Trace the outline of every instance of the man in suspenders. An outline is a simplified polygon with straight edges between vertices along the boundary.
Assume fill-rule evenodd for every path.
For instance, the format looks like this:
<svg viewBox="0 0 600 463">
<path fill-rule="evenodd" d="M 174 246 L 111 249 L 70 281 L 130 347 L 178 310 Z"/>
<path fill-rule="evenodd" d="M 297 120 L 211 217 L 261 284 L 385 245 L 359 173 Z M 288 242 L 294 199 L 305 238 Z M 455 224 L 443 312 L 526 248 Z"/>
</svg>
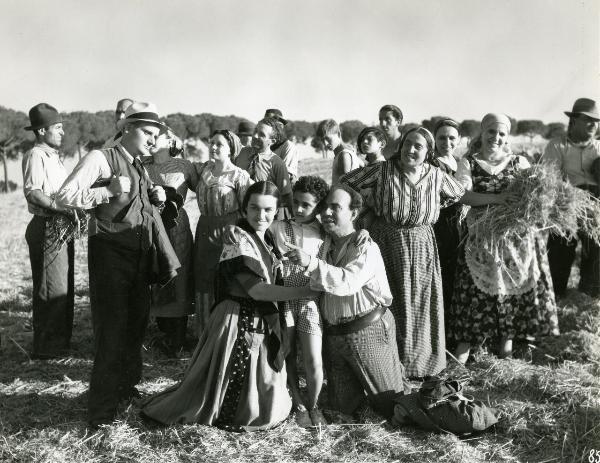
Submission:
<svg viewBox="0 0 600 463">
<path fill-rule="evenodd" d="M 153 187 L 140 160 L 154 146 L 159 135 L 167 127 L 160 121 L 155 105 L 148 103 L 135 102 L 125 110 L 125 117 L 117 122 L 117 127 L 123 134 L 116 146 L 89 152 L 78 164 L 66 180 L 57 196 L 57 203 L 65 207 L 88 209 L 93 212 L 89 228 L 88 260 L 91 310 L 94 335 L 95 355 L 89 390 L 88 419 L 92 428 L 109 423 L 114 419 L 119 402 L 139 395 L 135 387 L 141 378 L 142 363 L 141 348 L 150 308 L 150 275 L 153 262 L 153 251 L 160 240 L 156 238 L 156 229 L 163 226 L 152 208 L 165 201 L 165 193 L 161 187 Z M 176 257 L 171 267 L 179 267 Z M 167 251 L 174 253 L 167 240 Z"/>
</svg>

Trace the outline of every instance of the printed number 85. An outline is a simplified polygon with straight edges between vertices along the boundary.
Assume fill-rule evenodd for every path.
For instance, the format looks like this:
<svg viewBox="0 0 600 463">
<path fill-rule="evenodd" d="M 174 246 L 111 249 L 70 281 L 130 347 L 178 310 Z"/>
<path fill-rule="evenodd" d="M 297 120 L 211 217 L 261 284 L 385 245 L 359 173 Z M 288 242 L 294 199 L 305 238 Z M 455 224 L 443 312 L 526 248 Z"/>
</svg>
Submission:
<svg viewBox="0 0 600 463">
<path fill-rule="evenodd" d="M 591 449 L 588 458 L 588 462 L 591 463 L 600 463 L 600 452 L 599 450 Z"/>
</svg>

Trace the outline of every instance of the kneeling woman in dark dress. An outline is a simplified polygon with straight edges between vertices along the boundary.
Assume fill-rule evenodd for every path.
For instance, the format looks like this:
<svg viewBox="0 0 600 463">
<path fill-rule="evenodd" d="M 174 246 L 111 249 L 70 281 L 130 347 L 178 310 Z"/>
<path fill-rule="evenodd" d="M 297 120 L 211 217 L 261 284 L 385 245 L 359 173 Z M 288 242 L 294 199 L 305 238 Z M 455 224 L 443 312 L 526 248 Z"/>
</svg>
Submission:
<svg viewBox="0 0 600 463">
<path fill-rule="evenodd" d="M 144 416 L 165 424 L 194 423 L 219 426 L 226 429 L 247 431 L 270 428 L 278 424 L 287 417 L 291 408 L 291 400 L 286 387 L 287 378 L 284 361 L 286 356 L 285 320 L 275 301 L 280 301 L 314 297 L 318 294 L 307 287 L 284 287 L 279 285 L 281 256 L 268 229 L 278 210 L 280 195 L 275 185 L 267 181 L 260 181 L 249 187 L 241 206 L 246 216 L 237 225 L 244 230 L 237 245 L 225 245 L 220 260 L 217 277 L 216 304 L 181 383 L 149 399 L 141 411 Z"/>
</svg>

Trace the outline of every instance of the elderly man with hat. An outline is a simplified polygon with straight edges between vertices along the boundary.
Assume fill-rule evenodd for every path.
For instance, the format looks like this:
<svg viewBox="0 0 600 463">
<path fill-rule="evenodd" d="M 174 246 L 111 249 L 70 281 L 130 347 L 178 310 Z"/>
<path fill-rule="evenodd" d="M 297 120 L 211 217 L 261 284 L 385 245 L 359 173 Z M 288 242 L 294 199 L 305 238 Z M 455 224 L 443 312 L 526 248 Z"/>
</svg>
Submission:
<svg viewBox="0 0 600 463">
<path fill-rule="evenodd" d="M 287 168 L 290 178 L 290 182 L 293 184 L 298 176 L 298 160 L 299 156 L 296 145 L 290 140 L 282 136 L 282 139 L 277 143 L 271 146 L 271 150 L 283 160 Z M 284 127 L 289 123 L 283 116 L 281 110 L 277 109 L 267 109 L 264 118 L 273 118 L 279 121 Z"/>
<path fill-rule="evenodd" d="M 114 147 L 91 151 L 78 164 L 64 183 L 57 197 L 57 202 L 63 206 L 94 211 L 90 222 L 88 256 L 91 307 L 95 349 L 94 363 L 90 383 L 88 410 L 89 425 L 93 428 L 111 422 L 115 416 L 119 402 L 139 395 L 135 387 L 141 378 L 142 362 L 141 347 L 149 315 L 151 272 L 156 261 L 161 265 L 166 280 L 174 275 L 179 265 L 155 207 L 166 200 L 163 188 L 153 186 L 140 160 L 141 156 L 150 154 L 150 150 L 166 127 L 160 120 L 155 106 L 149 103 L 133 102 L 125 112 L 125 117 L 117 122 L 117 127 L 122 133 L 121 139 Z M 162 248 L 167 256 L 157 252 Z"/>
<path fill-rule="evenodd" d="M 241 121 L 238 126 L 237 134 L 241 141 L 242 147 L 250 147 L 252 138 L 254 132 L 255 126 L 252 122 L 246 121 Z"/>
<path fill-rule="evenodd" d="M 51 358 L 61 355 L 69 349 L 72 331 L 74 303 L 74 248 L 72 240 L 61 246 L 51 241 L 53 236 L 49 233 L 50 221 L 58 214 L 67 214 L 66 210 L 55 202 L 55 196 L 67 175 L 65 168 L 59 157 L 59 150 L 64 135 L 62 119 L 55 107 L 45 103 L 40 103 L 29 110 L 30 125 L 24 129 L 33 131 L 36 139 L 34 147 L 24 155 L 22 164 L 23 172 L 23 187 L 29 210 L 33 217 L 26 229 L 26 240 L 29 248 L 33 285 L 33 358 Z"/>
<path fill-rule="evenodd" d="M 565 111 L 569 121 L 566 135 L 552 140 L 548 143 L 543 156 L 543 160 L 554 163 L 561 171 L 566 179 L 572 184 L 591 193 L 596 197 L 600 197 L 600 183 L 598 175 L 598 167 L 600 163 L 600 140 L 596 139 L 598 132 L 600 117 L 600 112 L 597 104 L 594 100 L 587 98 L 580 98 L 575 101 L 572 111 Z M 551 273 L 555 292 L 557 296 L 564 296 L 575 255 L 577 240 L 567 240 L 555 235 L 551 235 L 548 242 L 548 254 Z M 600 247 L 586 236 L 581 233 L 580 238 L 582 244 L 580 268 L 580 278 L 579 289 L 584 292 L 594 297 L 600 296 Z"/>
</svg>

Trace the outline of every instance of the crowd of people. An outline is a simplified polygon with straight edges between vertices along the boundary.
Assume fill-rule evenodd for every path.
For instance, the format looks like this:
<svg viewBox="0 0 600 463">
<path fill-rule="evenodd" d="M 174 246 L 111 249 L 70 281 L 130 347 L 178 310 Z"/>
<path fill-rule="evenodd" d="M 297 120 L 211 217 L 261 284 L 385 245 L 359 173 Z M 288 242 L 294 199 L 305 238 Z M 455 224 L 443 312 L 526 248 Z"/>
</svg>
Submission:
<svg viewBox="0 0 600 463">
<path fill-rule="evenodd" d="M 141 396 L 136 387 L 142 376 L 142 346 L 150 316 L 164 334 L 163 349 L 173 357 L 187 346 L 188 319 L 192 314 L 197 342 L 181 383 L 140 402 L 143 417 L 165 424 L 197 423 L 235 430 L 267 429 L 281 423 L 293 411 L 300 427 L 325 425 L 327 421 L 318 404 L 325 375 L 330 408 L 359 417 L 369 407 L 389 418 L 394 397 L 411 391 L 409 382 L 444 372 L 449 349 L 457 361 L 467 363 L 472 348 L 489 342 L 501 357 L 511 356 L 514 343 L 558 334 L 556 297 L 563 297 L 578 243 L 533 229 L 506 249 L 518 278 L 509 279 L 477 257 L 477 230 L 471 226 L 488 206 L 526 200 L 506 191 L 518 172 L 531 166 L 528 160 L 510 150 L 511 121 L 505 114 L 489 113 L 481 119 L 481 134 L 471 142 L 467 153 L 459 158 L 460 124 L 451 118 L 440 119 L 432 131 L 420 126 L 402 133 L 403 112 L 395 105 L 384 105 L 379 112 L 380 125 L 363 129 L 354 145 L 343 142 L 338 122 L 328 118 L 320 123 L 315 134 L 334 155 L 331 185 L 318 176 L 301 175 L 295 144 L 285 137 L 286 120 L 279 109 L 268 109 L 256 125 L 243 121 L 236 132 L 216 129 L 210 139 L 210 160 L 195 164 L 182 157 L 184 146 L 176 133 L 163 123 L 154 104 L 123 99 L 117 103 L 115 136 L 82 158 L 69 174 L 58 156 L 64 131 L 59 111 L 44 102 L 32 107 L 28 118 L 37 143 L 23 158 L 24 192 L 32 219 L 26 230 L 33 281 L 33 356 L 41 360 L 69 354 L 74 308 L 74 249 L 72 239 L 63 246 L 52 246 L 51 221 L 59 215 L 78 221 L 78 211 L 89 211 L 88 270 L 95 355 L 88 394 L 88 424 L 93 428 L 112 422 L 121 403 Z M 540 162 L 553 163 L 573 185 L 600 197 L 600 143 L 597 139 L 600 113 L 594 100 L 580 97 L 573 106 L 566 135 L 549 143 Z M 600 296 L 600 253 L 598 245 L 582 234 L 580 289 L 594 297 Z M 200 215 L 194 237 L 184 205 L 188 192 L 195 192 Z M 306 379 L 306 395 L 300 389 L 297 360 L 299 346 Z"/>
</svg>

